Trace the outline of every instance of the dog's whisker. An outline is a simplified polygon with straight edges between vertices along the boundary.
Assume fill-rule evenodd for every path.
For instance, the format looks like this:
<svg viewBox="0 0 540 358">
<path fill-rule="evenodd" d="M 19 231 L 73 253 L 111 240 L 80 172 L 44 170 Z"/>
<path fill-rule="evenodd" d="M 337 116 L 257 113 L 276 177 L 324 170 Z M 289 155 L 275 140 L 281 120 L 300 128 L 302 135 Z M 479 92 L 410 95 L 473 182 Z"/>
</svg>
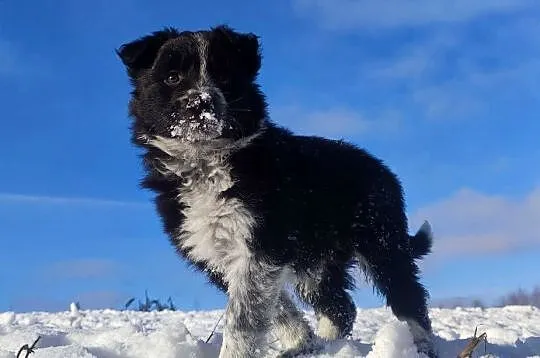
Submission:
<svg viewBox="0 0 540 358">
<path fill-rule="evenodd" d="M 238 112 L 252 112 L 252 109 L 242 108 L 228 108 L 229 111 Z"/>
<path fill-rule="evenodd" d="M 242 96 L 240 97 L 239 97 L 233 100 L 227 102 L 229 105 L 240 101 L 244 99 L 244 97 Z"/>
</svg>

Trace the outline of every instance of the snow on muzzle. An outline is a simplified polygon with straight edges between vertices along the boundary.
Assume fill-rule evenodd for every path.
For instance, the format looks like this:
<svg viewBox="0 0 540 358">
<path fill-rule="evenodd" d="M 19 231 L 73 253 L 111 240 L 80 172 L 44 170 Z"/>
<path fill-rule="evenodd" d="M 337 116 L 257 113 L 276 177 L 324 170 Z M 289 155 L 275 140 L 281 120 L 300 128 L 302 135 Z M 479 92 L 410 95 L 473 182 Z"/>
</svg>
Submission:
<svg viewBox="0 0 540 358">
<path fill-rule="evenodd" d="M 170 136 L 176 138 L 190 142 L 213 139 L 218 137 L 223 133 L 224 122 L 219 117 L 222 112 L 217 107 L 216 102 L 210 93 L 206 91 L 191 91 L 187 95 L 182 97 L 177 101 L 179 105 L 179 111 L 172 114 L 173 123 L 170 128 Z"/>
</svg>

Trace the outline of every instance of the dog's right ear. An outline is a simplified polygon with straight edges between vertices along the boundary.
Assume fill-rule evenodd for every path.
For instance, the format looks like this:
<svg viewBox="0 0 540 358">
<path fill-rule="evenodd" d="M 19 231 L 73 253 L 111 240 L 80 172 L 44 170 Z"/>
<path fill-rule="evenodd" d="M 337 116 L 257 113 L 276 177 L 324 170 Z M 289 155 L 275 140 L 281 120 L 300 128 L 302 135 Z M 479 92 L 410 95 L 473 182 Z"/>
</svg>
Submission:
<svg viewBox="0 0 540 358">
<path fill-rule="evenodd" d="M 157 55 L 159 50 L 168 40 L 179 36 L 179 32 L 172 28 L 165 28 L 164 30 L 156 31 L 149 35 L 140 38 L 134 41 L 122 45 L 115 51 L 126 67 L 129 75 L 133 78 L 137 77 L 141 70 L 147 69 L 151 67 Z"/>
</svg>

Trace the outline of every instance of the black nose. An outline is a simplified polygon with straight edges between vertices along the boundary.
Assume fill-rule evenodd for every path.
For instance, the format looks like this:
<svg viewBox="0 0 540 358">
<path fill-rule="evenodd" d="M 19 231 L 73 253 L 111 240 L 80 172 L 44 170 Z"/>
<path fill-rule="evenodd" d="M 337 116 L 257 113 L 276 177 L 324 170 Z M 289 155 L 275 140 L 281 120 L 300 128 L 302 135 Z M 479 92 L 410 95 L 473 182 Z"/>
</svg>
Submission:
<svg viewBox="0 0 540 358">
<path fill-rule="evenodd" d="M 193 111 L 214 111 L 214 105 L 213 100 L 211 94 L 207 92 L 195 91 L 190 91 L 189 93 L 183 96 L 178 99 L 179 105 L 188 110 Z"/>
</svg>

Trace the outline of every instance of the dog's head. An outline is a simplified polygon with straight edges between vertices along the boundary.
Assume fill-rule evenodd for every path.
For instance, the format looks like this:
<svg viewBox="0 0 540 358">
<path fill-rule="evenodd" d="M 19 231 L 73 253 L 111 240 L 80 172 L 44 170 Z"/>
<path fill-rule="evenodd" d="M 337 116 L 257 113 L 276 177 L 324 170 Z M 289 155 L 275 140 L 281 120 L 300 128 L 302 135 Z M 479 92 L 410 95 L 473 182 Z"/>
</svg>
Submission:
<svg viewBox="0 0 540 358">
<path fill-rule="evenodd" d="M 179 142 L 189 146 L 207 145 L 217 148 L 231 144 L 239 140 L 252 136 L 260 131 L 266 117 L 266 106 L 264 98 L 255 82 L 261 63 L 261 58 L 258 39 L 256 35 L 239 33 L 226 26 L 219 26 L 206 31 L 182 32 L 169 28 L 153 33 L 121 46 L 117 52 L 125 66 L 134 88 L 130 104 L 130 114 L 134 120 L 133 127 L 133 140 L 141 146 L 156 138 Z"/>
</svg>

